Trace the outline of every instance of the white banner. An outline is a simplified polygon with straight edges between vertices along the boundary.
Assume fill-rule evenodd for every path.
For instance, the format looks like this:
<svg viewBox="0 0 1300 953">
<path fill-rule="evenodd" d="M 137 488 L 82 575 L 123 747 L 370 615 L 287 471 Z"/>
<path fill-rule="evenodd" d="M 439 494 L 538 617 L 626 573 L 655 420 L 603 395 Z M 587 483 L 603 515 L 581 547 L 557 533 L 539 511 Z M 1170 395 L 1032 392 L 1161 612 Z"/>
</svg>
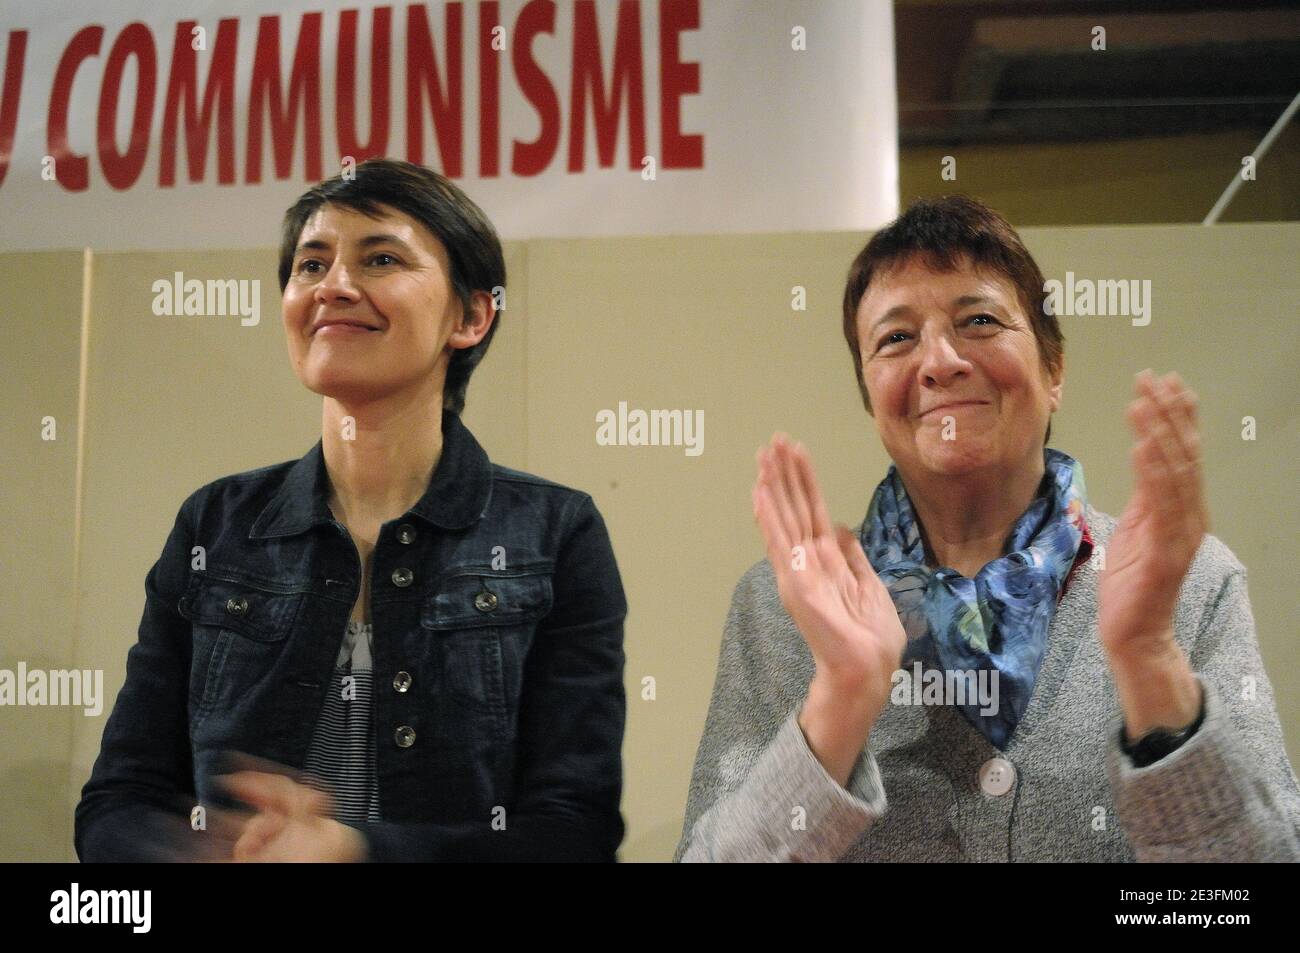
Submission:
<svg viewBox="0 0 1300 953">
<path fill-rule="evenodd" d="M 393 5 L 313 0 L 165 3 L 125 0 L 111 4 L 3 0 L 0 17 L 0 250 L 221 248 L 276 245 L 283 211 L 308 185 L 337 174 L 346 162 L 380 155 L 423 163 L 456 179 L 508 239 L 602 235 L 870 229 L 897 215 L 897 136 L 892 13 L 888 0 L 472 0 Z"/>
</svg>

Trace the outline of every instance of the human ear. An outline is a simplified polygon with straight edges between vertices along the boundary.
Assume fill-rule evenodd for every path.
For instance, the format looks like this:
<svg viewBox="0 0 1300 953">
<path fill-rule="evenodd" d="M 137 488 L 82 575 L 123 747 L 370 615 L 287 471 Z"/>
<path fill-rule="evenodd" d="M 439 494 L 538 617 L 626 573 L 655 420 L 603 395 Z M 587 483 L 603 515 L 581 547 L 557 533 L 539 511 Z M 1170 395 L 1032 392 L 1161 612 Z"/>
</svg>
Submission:
<svg viewBox="0 0 1300 953">
<path fill-rule="evenodd" d="M 454 329 L 448 339 L 448 346 L 454 349 L 470 348 L 479 343 L 488 332 L 495 318 L 496 310 L 494 297 L 486 291 L 474 290 L 470 297 L 470 308 L 467 315 L 461 307 L 461 314 Z"/>
<path fill-rule="evenodd" d="M 1048 389 L 1051 411 L 1054 412 L 1058 410 L 1061 402 L 1064 380 L 1064 355 L 1058 358 L 1054 369 L 1049 369 L 1048 376 L 1049 385 Z"/>
</svg>

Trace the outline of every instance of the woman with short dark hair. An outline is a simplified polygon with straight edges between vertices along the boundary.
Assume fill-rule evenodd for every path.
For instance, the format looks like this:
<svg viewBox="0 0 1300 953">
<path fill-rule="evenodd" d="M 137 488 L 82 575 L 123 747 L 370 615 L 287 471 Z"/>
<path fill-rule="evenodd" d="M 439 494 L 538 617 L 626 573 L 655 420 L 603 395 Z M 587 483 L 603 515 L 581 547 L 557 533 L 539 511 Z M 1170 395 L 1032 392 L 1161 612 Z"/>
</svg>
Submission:
<svg viewBox="0 0 1300 953">
<path fill-rule="evenodd" d="M 1123 860 L 1296 860 L 1300 793 L 1285 751 L 1271 688 L 1260 660 L 1242 565 L 1208 530 L 1194 396 L 1178 377 L 1140 373 L 1128 418 L 1135 434 L 1135 493 L 1118 521 L 1088 505 L 1081 464 L 1046 444 L 1064 383 L 1063 341 L 1039 269 L 1005 219 L 972 199 L 920 201 L 869 241 L 850 269 L 844 300 L 844 329 L 864 403 L 893 462 L 856 530 L 831 525 L 807 451 L 778 434 L 760 454 L 753 509 L 766 541 L 768 558 L 747 571 L 734 592 L 707 721 L 694 768 L 678 860 L 910 861 Z"/>
<path fill-rule="evenodd" d="M 283 320 L 291 363 L 303 385 L 322 396 L 322 438 L 302 459 L 218 479 L 189 496 L 146 583 L 145 617 L 93 771 L 76 811 L 76 849 L 81 860 L 228 858 L 239 860 L 613 860 L 624 830 L 620 812 L 625 596 L 605 526 L 589 494 L 493 463 L 460 419 L 468 380 L 490 344 L 506 279 L 501 243 L 483 212 L 443 175 L 406 162 L 374 159 L 307 191 L 286 213 L 280 256 Z M 253 807 L 251 816 L 230 811 L 234 800 Z M 235 751 L 246 769 L 227 774 Z"/>
</svg>

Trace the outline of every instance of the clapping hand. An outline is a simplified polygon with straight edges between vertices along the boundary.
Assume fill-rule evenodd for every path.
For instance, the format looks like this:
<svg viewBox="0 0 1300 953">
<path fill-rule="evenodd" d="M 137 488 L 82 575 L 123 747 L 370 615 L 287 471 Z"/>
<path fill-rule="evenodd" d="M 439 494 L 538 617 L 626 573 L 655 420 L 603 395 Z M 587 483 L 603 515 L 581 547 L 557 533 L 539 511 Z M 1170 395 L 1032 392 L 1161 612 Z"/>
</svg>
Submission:
<svg viewBox="0 0 1300 953">
<path fill-rule="evenodd" d="M 1187 659 L 1174 638 L 1174 614 L 1181 586 L 1210 524 L 1203 486 L 1195 396 L 1175 372 L 1158 379 L 1148 369 L 1136 377 L 1136 398 L 1128 407 L 1128 419 L 1136 438 L 1131 458 L 1135 476 L 1135 489 L 1107 546 L 1099 586 L 1099 632 L 1116 684 L 1130 741 L 1155 726 L 1182 727 L 1193 721 L 1200 704 L 1200 691 Z"/>
<path fill-rule="evenodd" d="M 1105 649 L 1110 657 L 1153 656 L 1164 652 L 1172 639 L 1174 613 L 1180 586 L 1210 525 L 1201 475 L 1200 444 L 1196 421 L 1196 398 L 1174 372 L 1160 379 L 1146 370 L 1137 377 L 1136 398 L 1128 408 L 1128 419 L 1137 440 L 1131 454 L 1136 486 L 1106 550 L 1106 566 L 1101 575 L 1099 626 Z"/>
<path fill-rule="evenodd" d="M 897 669 L 906 638 L 890 595 L 873 570 L 857 538 L 844 525 L 832 525 L 808 455 L 802 444 L 791 445 L 783 434 L 775 434 L 770 446 L 757 451 L 758 476 L 753 492 L 754 516 L 764 537 L 781 600 L 808 645 L 816 665 L 815 683 L 821 679 L 830 690 L 864 694 L 877 714 L 887 701 L 892 674 Z"/>
</svg>

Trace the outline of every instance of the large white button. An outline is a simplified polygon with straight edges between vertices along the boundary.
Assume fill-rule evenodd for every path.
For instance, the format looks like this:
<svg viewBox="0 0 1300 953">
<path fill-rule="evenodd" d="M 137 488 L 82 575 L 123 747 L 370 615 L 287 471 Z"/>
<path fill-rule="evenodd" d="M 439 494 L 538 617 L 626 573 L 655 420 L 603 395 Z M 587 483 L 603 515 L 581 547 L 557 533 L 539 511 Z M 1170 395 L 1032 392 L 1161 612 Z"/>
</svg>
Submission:
<svg viewBox="0 0 1300 953">
<path fill-rule="evenodd" d="M 1015 778 L 1015 770 L 1012 764 L 1004 758 L 994 757 L 985 762 L 981 767 L 979 774 L 980 785 L 985 794 L 993 796 L 1000 796 L 1006 793 L 1013 787 Z"/>
</svg>

